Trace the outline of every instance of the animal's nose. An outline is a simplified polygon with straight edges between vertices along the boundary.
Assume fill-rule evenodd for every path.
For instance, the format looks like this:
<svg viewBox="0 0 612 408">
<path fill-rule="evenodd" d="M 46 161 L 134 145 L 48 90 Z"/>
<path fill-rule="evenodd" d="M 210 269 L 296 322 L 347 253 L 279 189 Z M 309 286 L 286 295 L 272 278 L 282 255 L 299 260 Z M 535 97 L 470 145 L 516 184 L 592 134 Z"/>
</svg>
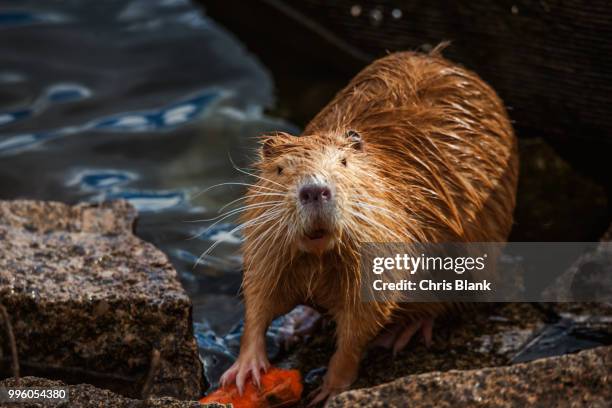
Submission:
<svg viewBox="0 0 612 408">
<path fill-rule="evenodd" d="M 331 190 L 327 186 L 318 184 L 307 184 L 309 185 L 302 186 L 299 191 L 299 200 L 302 205 L 318 204 L 322 204 L 331 200 L 332 196 Z"/>
</svg>

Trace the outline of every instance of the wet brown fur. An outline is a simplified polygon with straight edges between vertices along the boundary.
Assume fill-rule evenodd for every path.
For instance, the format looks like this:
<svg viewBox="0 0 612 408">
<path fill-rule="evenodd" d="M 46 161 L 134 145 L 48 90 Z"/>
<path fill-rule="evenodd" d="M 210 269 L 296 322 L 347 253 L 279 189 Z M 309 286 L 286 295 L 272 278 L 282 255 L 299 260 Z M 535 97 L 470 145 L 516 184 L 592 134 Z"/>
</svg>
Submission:
<svg viewBox="0 0 612 408">
<path fill-rule="evenodd" d="M 518 173 L 517 145 L 505 108 L 495 92 L 476 75 L 442 58 L 437 51 L 429 55 L 406 52 L 392 54 L 376 61 L 362 71 L 308 124 L 301 137 L 280 134 L 263 137 L 265 151 L 255 165 L 259 179 L 247 193 L 246 203 L 252 207 L 243 213 L 245 271 L 243 285 L 246 307 L 246 342 L 252 336 L 259 336 L 275 316 L 288 312 L 297 304 L 311 304 L 325 310 L 337 323 L 337 351 L 330 364 L 329 372 L 354 371 L 366 344 L 400 311 L 414 317 L 439 315 L 449 307 L 444 303 L 423 304 L 367 303 L 360 301 L 359 244 L 363 242 L 417 242 L 506 241 L 511 228 Z M 293 241 L 308 228 L 309 220 L 302 220 L 296 208 L 296 184 L 303 175 L 315 171 L 335 182 L 338 206 L 334 224 L 335 246 L 322 254 L 304 253 Z M 348 130 L 356 131 L 363 137 L 363 151 L 357 150 L 345 136 Z M 344 387 L 353 379 L 347 378 L 328 387 Z"/>
</svg>

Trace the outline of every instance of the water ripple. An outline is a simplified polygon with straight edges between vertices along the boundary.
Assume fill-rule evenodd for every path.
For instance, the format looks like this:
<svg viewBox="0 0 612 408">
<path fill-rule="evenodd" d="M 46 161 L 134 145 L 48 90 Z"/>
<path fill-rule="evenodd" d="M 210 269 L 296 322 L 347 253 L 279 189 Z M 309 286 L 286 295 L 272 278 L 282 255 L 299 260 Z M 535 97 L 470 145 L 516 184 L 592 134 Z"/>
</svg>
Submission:
<svg viewBox="0 0 612 408">
<path fill-rule="evenodd" d="M 126 112 L 93 120 L 83 124 L 74 126 L 68 126 L 54 130 L 43 132 L 10 136 L 0 141 L 0 156 L 20 153 L 25 150 L 37 147 L 44 142 L 86 131 L 94 130 L 108 132 L 144 132 L 166 130 L 170 130 L 178 126 L 186 124 L 204 116 L 206 109 L 211 103 L 229 95 L 229 93 L 214 89 L 207 89 L 190 98 L 174 103 L 158 109 L 136 112 Z M 73 88 L 70 92 L 57 93 L 51 94 L 64 99 L 77 97 L 77 94 Z M 28 111 L 17 111 L 20 117 L 29 117 L 37 108 L 35 107 Z M 13 112 L 5 114 L 8 119 L 12 121 L 16 120 L 17 113 Z M 2 124 L 2 114 L 0 114 L 0 124 Z M 80 92 L 79 97 L 85 94 Z"/>
</svg>

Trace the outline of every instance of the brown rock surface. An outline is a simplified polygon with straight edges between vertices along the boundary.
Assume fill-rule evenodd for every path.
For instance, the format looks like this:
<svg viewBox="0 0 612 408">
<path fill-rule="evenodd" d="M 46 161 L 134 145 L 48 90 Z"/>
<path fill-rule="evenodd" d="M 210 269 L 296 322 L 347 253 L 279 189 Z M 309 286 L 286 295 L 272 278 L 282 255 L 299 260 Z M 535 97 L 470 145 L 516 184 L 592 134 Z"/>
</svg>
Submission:
<svg viewBox="0 0 612 408">
<path fill-rule="evenodd" d="M 139 396 L 151 364 L 154 349 L 159 351 L 161 357 L 153 374 L 150 395 L 165 395 L 194 400 L 201 394 L 202 374 L 191 322 L 191 303 L 166 256 L 152 245 L 144 242 L 131 233 L 137 212 L 125 202 L 69 206 L 61 203 L 29 201 L 0 201 L 0 301 L 7 309 L 15 336 L 22 374 L 36 374 L 52 378 L 60 378 L 72 383 L 86 382 L 101 385 L 128 395 Z M 5 350 L 0 360 L 0 374 L 6 377 L 10 374 L 9 340 L 5 330 L 0 330 L 0 350 Z"/>
<path fill-rule="evenodd" d="M 325 407 L 433 407 L 459 407 L 463 406 L 488 407 L 523 407 L 528 406 L 557 407 L 609 407 L 612 402 L 612 347 L 600 347 L 575 354 L 538 360 L 529 363 L 506 366 L 463 371 L 434 372 L 404 377 L 391 382 L 371 388 L 347 391 L 329 400 Z"/>
<path fill-rule="evenodd" d="M 612 305 L 585 303 L 539 304 L 521 303 L 488 304 L 444 319 L 435 320 L 433 346 L 426 348 L 420 336 L 416 336 L 408 347 L 394 356 L 390 350 L 378 348 L 368 350 L 360 368 L 359 377 L 353 385 L 353 389 L 366 389 L 407 377 L 413 378 L 432 372 L 437 372 L 478 370 L 484 367 L 501 367 L 511 365 L 515 359 L 526 358 L 531 359 L 571 352 L 577 349 L 609 344 L 612 335 Z M 301 345 L 296 354 L 280 362 L 279 365 L 300 369 L 305 379 L 305 396 L 321 384 L 323 373 L 335 346 L 332 331 L 325 325 L 321 332 L 330 334 L 326 338 L 323 334 Z M 589 344 L 584 344 L 585 335 L 597 340 Z M 564 322 L 568 322 L 570 329 L 560 325 Z"/>
<path fill-rule="evenodd" d="M 30 387 L 47 388 L 58 387 L 67 388 L 68 398 L 68 402 L 58 403 L 44 403 L 40 402 L 18 403 L 4 403 L 3 407 L 27 408 L 50 407 L 95 408 L 101 407 L 118 408 L 152 408 L 157 407 L 180 408 L 200 408 L 201 406 L 197 401 L 180 401 L 169 397 L 159 398 L 153 398 L 146 400 L 138 400 L 124 397 L 107 390 L 97 388 L 89 384 L 67 385 L 59 381 L 57 381 L 34 377 L 25 377 L 18 380 L 11 378 L 0 381 L 0 387 Z"/>
</svg>

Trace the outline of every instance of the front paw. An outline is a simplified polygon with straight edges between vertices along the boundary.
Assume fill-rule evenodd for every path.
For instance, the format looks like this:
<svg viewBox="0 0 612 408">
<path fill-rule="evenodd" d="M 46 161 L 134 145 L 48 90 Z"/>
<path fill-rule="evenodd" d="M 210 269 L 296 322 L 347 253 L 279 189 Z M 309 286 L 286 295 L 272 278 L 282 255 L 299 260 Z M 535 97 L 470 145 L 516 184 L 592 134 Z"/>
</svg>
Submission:
<svg viewBox="0 0 612 408">
<path fill-rule="evenodd" d="M 222 376 L 220 382 L 222 387 L 228 386 L 234 383 L 234 381 L 241 396 L 243 394 L 245 383 L 250 377 L 253 383 L 253 384 L 259 388 L 261 383 L 261 372 L 266 373 L 270 366 L 266 353 L 261 351 L 255 352 L 246 351 L 248 352 L 241 352 L 238 359 Z"/>
</svg>

